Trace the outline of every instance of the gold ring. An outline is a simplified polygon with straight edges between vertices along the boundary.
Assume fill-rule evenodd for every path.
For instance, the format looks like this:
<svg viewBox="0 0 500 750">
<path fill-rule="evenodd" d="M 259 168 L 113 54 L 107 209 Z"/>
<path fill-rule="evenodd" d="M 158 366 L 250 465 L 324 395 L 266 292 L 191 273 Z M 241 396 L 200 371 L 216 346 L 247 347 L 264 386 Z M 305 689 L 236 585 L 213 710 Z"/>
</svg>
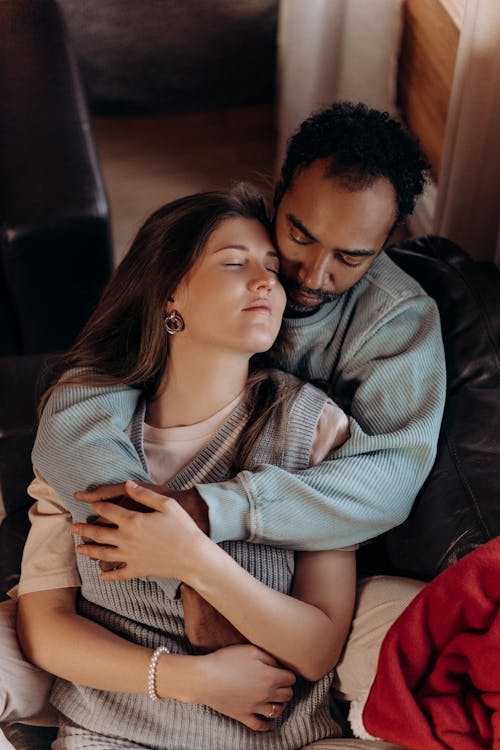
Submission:
<svg viewBox="0 0 500 750">
<path fill-rule="evenodd" d="M 272 703 L 270 713 L 268 714 L 268 718 L 273 718 L 275 714 L 276 708 L 276 704 L 274 703 Z"/>
</svg>

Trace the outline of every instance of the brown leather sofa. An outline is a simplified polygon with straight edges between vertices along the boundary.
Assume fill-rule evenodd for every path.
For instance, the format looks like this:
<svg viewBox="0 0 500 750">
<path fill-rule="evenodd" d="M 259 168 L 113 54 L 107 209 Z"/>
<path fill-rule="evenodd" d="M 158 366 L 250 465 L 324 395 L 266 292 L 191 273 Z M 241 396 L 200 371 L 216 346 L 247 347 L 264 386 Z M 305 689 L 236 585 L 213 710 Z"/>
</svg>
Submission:
<svg viewBox="0 0 500 750">
<path fill-rule="evenodd" d="M 490 264 L 472 262 L 456 245 L 441 238 L 427 237 L 408 241 L 387 251 L 390 256 L 417 279 L 437 301 L 441 312 L 448 371 L 448 395 L 435 465 L 418 496 L 411 514 L 405 523 L 361 549 L 359 564 L 364 573 L 391 572 L 429 579 L 481 544 L 498 535 L 500 524 L 500 330 L 500 272 Z M 27 510 L 29 502 L 25 489 L 31 477 L 30 449 L 33 433 L 36 383 L 44 357 L 9 357 L 0 359 L 0 488 L 9 513 L 0 528 L 0 592 L 4 597 L 6 590 L 17 581 L 23 543 L 27 530 Z M 51 730 L 13 725 L 6 731 L 17 750 L 48 750 L 53 734 Z M 389 750 L 393 745 L 346 739 L 325 741 L 316 750 L 340 750 L 368 748 Z"/>
<path fill-rule="evenodd" d="M 30 474 L 30 455 L 34 432 L 36 398 L 42 386 L 46 365 L 51 353 L 67 350 L 90 314 L 112 270 L 109 211 L 90 130 L 88 112 L 74 53 L 69 45 L 58 8 L 54 3 L 10 1 L 0 4 L 0 166 L 0 254 L 0 500 L 6 516 L 0 526 L 0 600 L 17 579 L 25 536 L 28 529 L 27 509 L 31 501 L 25 490 Z M 49 748 L 54 732 L 45 728 L 11 727 L 15 748 Z"/>
<path fill-rule="evenodd" d="M 33 431 L 36 383 L 42 375 L 48 355 L 68 348 L 90 314 L 111 272 L 112 264 L 108 206 L 89 126 L 89 118 L 74 54 L 68 44 L 60 14 L 54 3 L 23 2 L 2 2 L 0 10 L 0 169 L 2 177 L 0 192 L 0 496 L 7 516 L 0 528 L 0 575 L 2 592 L 14 578 L 19 563 L 20 545 L 26 524 L 25 510 L 29 501 L 25 489 Z"/>
<path fill-rule="evenodd" d="M 0 163 L 3 178 L 0 189 L 1 244 L 0 287 L 0 493 L 7 514 L 0 527 L 0 599 L 17 580 L 27 526 L 27 485 L 31 478 L 30 451 L 34 433 L 36 395 L 43 386 L 45 367 L 50 352 L 67 349 L 89 314 L 112 268 L 108 210 L 104 189 L 88 124 L 88 115 L 75 60 L 56 4 L 50 1 L 6 0 L 1 7 L 2 44 L 0 48 Z M 437 300 L 441 314 L 448 370 L 448 395 L 436 462 L 407 522 L 360 550 L 360 567 L 365 572 L 391 572 L 429 579 L 479 545 L 500 533 L 500 273 L 492 264 L 472 262 L 456 245 L 442 238 L 426 237 L 406 242 L 388 250 L 389 255 L 411 275 Z M 8 730 L 17 749 L 42 750 L 49 747 L 51 732 L 16 725 Z M 341 740 L 317 748 L 365 748 L 365 742 Z"/>
</svg>

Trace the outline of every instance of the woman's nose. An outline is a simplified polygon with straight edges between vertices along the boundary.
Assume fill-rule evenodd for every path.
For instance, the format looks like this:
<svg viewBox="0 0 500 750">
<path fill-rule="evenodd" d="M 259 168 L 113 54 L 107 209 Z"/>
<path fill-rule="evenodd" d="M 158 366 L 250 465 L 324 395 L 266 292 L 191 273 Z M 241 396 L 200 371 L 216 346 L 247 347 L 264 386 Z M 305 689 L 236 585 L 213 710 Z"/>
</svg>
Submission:
<svg viewBox="0 0 500 750">
<path fill-rule="evenodd" d="M 263 290 L 270 291 L 275 285 L 277 281 L 277 277 L 276 274 L 264 268 L 261 272 L 255 274 L 251 282 L 251 287 L 258 291 Z"/>
</svg>

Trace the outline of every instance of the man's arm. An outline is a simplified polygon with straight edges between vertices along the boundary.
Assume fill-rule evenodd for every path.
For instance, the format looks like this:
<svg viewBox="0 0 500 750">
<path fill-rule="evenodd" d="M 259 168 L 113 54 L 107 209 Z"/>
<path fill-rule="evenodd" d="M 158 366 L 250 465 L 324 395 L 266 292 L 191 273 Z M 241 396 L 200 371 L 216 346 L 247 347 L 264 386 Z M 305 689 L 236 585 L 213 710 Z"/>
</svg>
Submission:
<svg viewBox="0 0 500 750">
<path fill-rule="evenodd" d="M 91 559 L 110 560 L 115 555 L 125 562 L 125 567 L 101 575 L 104 581 L 114 581 L 129 578 L 171 578 L 181 580 L 193 588 L 251 642 L 273 655 L 279 662 L 308 680 L 315 681 L 329 672 L 338 659 L 351 623 L 355 591 L 355 551 L 332 550 L 298 556 L 294 582 L 294 596 L 275 590 L 257 579 L 203 533 L 177 503 L 130 481 L 126 488 L 132 498 L 154 512 L 137 514 L 110 503 L 96 503 L 96 510 L 112 524 L 104 526 L 74 524 L 72 533 L 98 542 L 76 546 L 76 552 Z"/>
<path fill-rule="evenodd" d="M 418 491 L 428 475 L 434 460 L 445 398 L 446 374 L 439 316 L 434 301 L 423 295 L 397 305 L 358 342 L 354 338 L 346 347 L 350 351 L 342 367 L 332 375 L 333 394 L 350 413 L 350 438 L 327 460 L 313 468 L 293 474 L 273 466 L 260 466 L 254 472 L 242 471 L 234 480 L 216 485 L 196 485 L 209 507 L 211 536 L 215 541 L 243 538 L 298 549 L 311 550 L 345 546 L 372 538 L 403 522 L 408 515 Z"/>
<path fill-rule="evenodd" d="M 146 470 L 145 465 L 125 431 L 130 423 L 138 404 L 141 392 L 126 386 L 93 387 L 88 386 L 68 385 L 57 388 L 51 395 L 42 413 L 32 454 L 33 463 L 44 478 L 62 500 L 66 501 L 73 496 L 74 492 L 105 484 L 116 484 L 132 479 L 144 482 L 152 482 Z"/>
<path fill-rule="evenodd" d="M 438 312 L 433 302 L 425 297 L 414 304 L 407 304 L 379 324 L 354 352 L 334 385 L 340 390 L 351 389 L 351 438 L 328 460 L 303 472 L 291 473 L 274 466 L 260 466 L 254 472 L 243 471 L 233 480 L 219 484 L 197 485 L 196 489 L 209 507 L 210 535 L 214 540 L 243 539 L 309 550 L 342 547 L 374 537 L 405 520 L 417 493 L 433 464 L 444 402 L 446 376 Z M 137 403 L 138 391 L 123 387 L 107 389 L 69 386 L 52 394 L 43 413 L 33 455 L 34 463 L 60 496 L 69 498 L 77 489 L 121 482 L 130 479 L 151 482 L 131 442 L 123 431 L 129 423 Z"/>
</svg>

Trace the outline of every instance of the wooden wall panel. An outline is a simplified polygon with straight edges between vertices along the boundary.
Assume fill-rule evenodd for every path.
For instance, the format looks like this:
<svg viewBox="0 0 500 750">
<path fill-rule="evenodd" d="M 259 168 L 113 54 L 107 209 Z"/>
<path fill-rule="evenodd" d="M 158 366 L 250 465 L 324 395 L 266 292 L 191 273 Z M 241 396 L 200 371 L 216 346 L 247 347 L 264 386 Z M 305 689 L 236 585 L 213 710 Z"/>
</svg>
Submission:
<svg viewBox="0 0 500 750">
<path fill-rule="evenodd" d="M 439 0 L 406 0 L 404 11 L 405 15 L 398 81 L 398 97 L 403 116 L 410 130 L 418 137 L 430 163 L 433 177 L 438 181 L 445 126 L 459 36 L 459 29 L 456 22 Z"/>
</svg>

